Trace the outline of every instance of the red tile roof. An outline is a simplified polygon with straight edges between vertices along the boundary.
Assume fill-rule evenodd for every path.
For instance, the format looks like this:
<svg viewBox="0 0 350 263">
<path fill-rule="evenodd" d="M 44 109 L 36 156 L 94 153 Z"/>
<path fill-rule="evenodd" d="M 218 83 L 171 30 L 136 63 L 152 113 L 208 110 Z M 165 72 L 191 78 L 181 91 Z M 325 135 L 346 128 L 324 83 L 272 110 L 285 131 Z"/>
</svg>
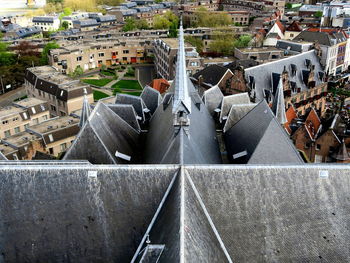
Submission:
<svg viewBox="0 0 350 263">
<path fill-rule="evenodd" d="M 284 25 L 279 21 L 281 20 L 276 20 L 276 22 L 275 22 L 283 34 L 285 32 L 285 28 Z"/>
<path fill-rule="evenodd" d="M 302 30 L 302 28 L 297 21 L 293 21 L 286 29 L 286 31 L 301 32 Z"/>
<path fill-rule="evenodd" d="M 291 131 L 290 125 L 294 119 L 298 117 L 296 111 L 293 106 L 290 106 L 286 112 L 286 115 L 287 121 L 284 125 L 285 128 L 290 135 L 292 131 L 292 129 Z"/>
<path fill-rule="evenodd" d="M 157 90 L 162 94 L 162 93 L 166 92 L 170 85 L 168 81 L 164 79 L 154 79 L 149 85 L 153 88 Z"/>
<path fill-rule="evenodd" d="M 319 130 L 321 125 L 321 121 L 318 116 L 315 110 L 313 109 L 311 109 L 305 122 L 305 127 L 311 139 L 314 140 L 316 139 L 316 136 Z"/>
</svg>

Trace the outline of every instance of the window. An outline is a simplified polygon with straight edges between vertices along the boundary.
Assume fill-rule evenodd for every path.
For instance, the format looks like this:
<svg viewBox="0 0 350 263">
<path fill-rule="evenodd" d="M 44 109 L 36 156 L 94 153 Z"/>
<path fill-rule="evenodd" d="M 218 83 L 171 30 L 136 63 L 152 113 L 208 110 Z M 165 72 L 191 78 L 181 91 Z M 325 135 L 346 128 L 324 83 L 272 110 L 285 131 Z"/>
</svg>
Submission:
<svg viewBox="0 0 350 263">
<path fill-rule="evenodd" d="M 52 156 L 54 154 L 53 149 L 54 148 L 49 148 L 49 152 Z"/>
<path fill-rule="evenodd" d="M 331 146 L 329 148 L 329 152 L 332 153 L 334 152 L 335 148 Z"/>
<path fill-rule="evenodd" d="M 48 118 L 47 114 L 46 116 L 45 114 L 42 118 L 44 119 L 42 120 L 47 120 Z"/>
<path fill-rule="evenodd" d="M 33 106 L 31 109 L 33 114 L 36 114 L 36 110 Z"/>
<path fill-rule="evenodd" d="M 33 120 L 34 125 L 39 123 L 38 118 L 36 118 L 34 119 Z"/>
<path fill-rule="evenodd" d="M 56 111 L 56 107 L 53 105 L 49 105 L 51 106 L 51 110 L 54 111 Z"/>
<path fill-rule="evenodd" d="M 321 150 L 321 145 L 320 144 L 316 144 L 316 150 Z"/>
<path fill-rule="evenodd" d="M 28 119 L 27 113 L 25 111 L 23 114 L 23 118 L 26 119 Z"/>
<path fill-rule="evenodd" d="M 104 53 L 102 52 L 97 55 L 100 57 L 104 57 Z"/>
<path fill-rule="evenodd" d="M 11 134 L 10 130 L 8 130 L 4 132 L 5 136 L 5 138 L 7 138 L 11 136 Z"/>
<path fill-rule="evenodd" d="M 82 56 L 79 56 L 75 59 L 78 61 L 82 61 Z"/>
<path fill-rule="evenodd" d="M 63 116 L 67 115 L 64 113 L 66 112 L 61 111 L 60 110 L 60 115 Z"/>
<path fill-rule="evenodd" d="M 123 59 L 122 57 L 123 61 L 127 61 L 127 57 L 123 57 Z"/>
<path fill-rule="evenodd" d="M 52 135 L 53 134 L 49 134 L 48 136 L 51 143 L 52 141 L 53 143 L 54 139 Z"/>
<path fill-rule="evenodd" d="M 15 134 L 16 134 L 20 132 L 20 127 L 16 127 L 14 128 Z"/>
<path fill-rule="evenodd" d="M 123 54 L 129 54 L 129 50 L 123 50 Z"/>
<path fill-rule="evenodd" d="M 25 124 L 24 127 L 26 130 L 29 126 L 29 124 Z"/>
<path fill-rule="evenodd" d="M 66 150 L 67 148 L 67 144 L 66 143 L 62 143 L 60 146 L 60 148 L 62 152 Z"/>
<path fill-rule="evenodd" d="M 6 120 L 1 123 L 5 124 L 8 124 L 8 120 Z"/>
<path fill-rule="evenodd" d="M 40 105 L 41 110 L 44 111 L 46 110 L 44 105 Z"/>
<path fill-rule="evenodd" d="M 307 141 L 304 145 L 304 148 L 307 149 L 310 147 L 310 143 L 308 142 Z"/>
</svg>

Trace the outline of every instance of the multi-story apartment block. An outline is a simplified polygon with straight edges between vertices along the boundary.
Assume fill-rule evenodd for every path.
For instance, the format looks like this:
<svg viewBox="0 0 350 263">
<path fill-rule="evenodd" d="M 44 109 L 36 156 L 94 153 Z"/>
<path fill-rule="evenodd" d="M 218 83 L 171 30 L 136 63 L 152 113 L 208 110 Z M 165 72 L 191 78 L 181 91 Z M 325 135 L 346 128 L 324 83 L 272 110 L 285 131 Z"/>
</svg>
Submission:
<svg viewBox="0 0 350 263">
<path fill-rule="evenodd" d="M 87 70 L 97 68 L 103 65 L 110 66 L 114 64 L 119 64 L 142 63 L 147 60 L 146 55 L 147 51 L 151 50 L 151 42 L 143 40 L 132 40 L 124 39 L 106 42 L 93 42 L 74 44 L 56 49 L 50 50 L 49 57 L 49 64 L 54 67 L 59 69 L 63 73 L 68 73 L 73 72 L 79 65 L 84 71 Z"/>
<path fill-rule="evenodd" d="M 49 154 L 57 157 L 68 149 L 74 140 L 80 129 L 79 126 L 79 118 L 74 117 L 70 116 L 64 116 L 51 119 L 43 123 L 36 125 L 27 128 L 27 132 L 31 134 L 35 135 L 41 138 L 45 152 Z"/>
<path fill-rule="evenodd" d="M 48 102 L 35 98 L 28 98 L 21 101 L 19 101 L 10 106 L 0 109 L 0 139 L 6 138 L 24 131 L 28 127 L 42 122 L 50 118 Z"/>
<path fill-rule="evenodd" d="M 33 17 L 32 21 L 34 26 L 38 26 L 39 27 L 44 31 L 54 31 L 60 28 L 60 18 L 59 20 L 58 16 L 36 16 L 38 17 Z"/>
<path fill-rule="evenodd" d="M 175 69 L 178 46 L 178 42 L 177 39 L 169 38 L 162 39 L 158 39 L 154 41 L 154 56 L 155 56 L 154 60 L 155 66 L 157 73 L 160 77 L 165 79 L 170 80 L 174 79 L 175 73 Z M 186 62 L 188 74 L 193 74 L 199 71 L 203 65 L 203 58 L 201 58 L 196 50 L 196 48 L 189 44 L 185 43 L 186 58 Z"/>
<path fill-rule="evenodd" d="M 82 108 L 84 96 L 86 96 L 91 104 L 93 101 L 93 93 L 90 86 L 82 84 L 79 80 L 75 80 L 57 71 L 52 66 L 43 66 L 39 67 L 28 68 L 25 75 L 25 86 L 28 97 L 35 97 L 47 101 L 51 117 L 52 116 L 64 116 L 68 115 L 72 112 Z"/>
<path fill-rule="evenodd" d="M 316 48 L 318 49 L 320 53 L 321 63 L 326 70 L 324 71 L 330 75 L 335 75 L 347 70 L 350 62 L 350 40 L 345 32 L 341 30 L 333 29 L 321 29 L 322 32 L 319 32 L 319 29 L 308 29 L 308 31 L 304 31 L 299 34 L 293 41 L 298 41 L 314 43 Z"/>
</svg>

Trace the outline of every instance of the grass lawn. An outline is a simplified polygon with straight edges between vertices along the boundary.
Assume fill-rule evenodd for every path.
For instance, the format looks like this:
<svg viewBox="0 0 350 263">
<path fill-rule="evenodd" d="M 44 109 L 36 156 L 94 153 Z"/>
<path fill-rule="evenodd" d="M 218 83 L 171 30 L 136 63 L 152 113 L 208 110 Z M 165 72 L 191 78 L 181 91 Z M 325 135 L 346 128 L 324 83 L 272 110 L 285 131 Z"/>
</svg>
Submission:
<svg viewBox="0 0 350 263">
<path fill-rule="evenodd" d="M 138 81 L 134 80 L 120 80 L 112 86 L 113 90 L 113 94 L 120 93 L 135 95 L 139 95 L 142 91 L 142 87 L 139 85 Z"/>
<path fill-rule="evenodd" d="M 87 84 L 90 84 L 96 86 L 101 87 L 107 84 L 113 80 L 111 79 L 103 78 L 105 79 L 82 79 L 81 81 Z"/>
<path fill-rule="evenodd" d="M 103 98 L 109 97 L 109 95 L 100 91 L 96 90 L 94 90 L 93 93 L 94 101 L 97 101 Z"/>
<path fill-rule="evenodd" d="M 115 73 L 108 71 L 101 71 L 101 74 L 107 76 L 111 76 L 115 77 L 116 76 Z"/>
</svg>

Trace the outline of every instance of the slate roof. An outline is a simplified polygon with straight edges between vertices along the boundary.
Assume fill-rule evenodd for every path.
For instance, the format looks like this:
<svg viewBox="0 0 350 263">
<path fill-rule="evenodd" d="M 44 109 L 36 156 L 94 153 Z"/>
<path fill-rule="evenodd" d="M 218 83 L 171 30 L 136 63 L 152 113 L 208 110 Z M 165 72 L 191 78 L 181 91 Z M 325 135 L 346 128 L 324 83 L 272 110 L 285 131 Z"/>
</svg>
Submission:
<svg viewBox="0 0 350 263">
<path fill-rule="evenodd" d="M 299 35 L 294 38 L 293 40 L 297 40 L 313 42 L 317 41 L 318 43 L 322 45 L 331 46 L 335 44 L 335 43 L 332 42 L 332 39 L 330 35 L 324 32 L 318 32 L 302 31 Z"/>
<path fill-rule="evenodd" d="M 208 110 L 211 115 L 214 115 L 215 111 L 213 110 L 219 109 L 223 100 L 224 96 L 221 91 L 221 89 L 217 86 L 215 86 L 211 88 L 204 91 L 203 98 L 203 100 Z"/>
<path fill-rule="evenodd" d="M 229 113 L 232 106 L 232 105 L 237 104 L 248 104 L 250 103 L 250 99 L 248 93 L 238 93 L 240 94 L 236 94 L 223 97 L 221 104 L 220 121 L 222 121 L 226 119 Z"/>
<path fill-rule="evenodd" d="M 0 203 L 2 214 L 0 221 L 2 236 L 0 243 L 2 250 L 1 259 L 10 262 L 35 261 L 46 262 L 71 260 L 75 262 L 90 262 L 101 261 L 131 262 L 134 255 L 147 245 L 166 245 L 160 256 L 160 262 L 190 262 L 249 262 L 261 261 L 274 262 L 305 261 L 348 262 L 350 258 L 347 244 L 350 237 L 349 224 L 349 169 L 346 165 L 321 165 L 227 166 L 124 166 L 96 166 L 80 163 L 54 162 L 50 165 L 42 166 L 45 162 L 20 164 L 16 162 L 12 165 L 0 163 L 0 175 L 2 179 L 0 186 L 0 198 L 7 201 Z M 6 227 L 10 222 L 12 227 Z"/>
<path fill-rule="evenodd" d="M 332 156 L 335 160 L 340 161 L 346 161 L 350 160 L 350 156 L 347 150 L 346 145 L 344 141 L 345 140 L 343 140 L 337 152 Z"/>
<path fill-rule="evenodd" d="M 147 108 L 141 97 L 127 94 L 117 94 L 116 97 L 115 103 L 118 104 L 132 105 L 133 106 L 135 111 L 140 119 L 140 120 L 145 121 L 146 118 L 145 113 L 145 112 Z"/>
<path fill-rule="evenodd" d="M 322 84 L 323 80 L 319 78 L 318 72 L 324 72 L 318 58 L 314 50 L 303 53 L 260 65 L 246 69 L 245 70 L 245 77 L 248 83 L 255 92 L 257 102 L 265 98 L 265 90 L 271 93 L 273 92 L 272 87 L 273 73 L 280 75 L 285 69 L 288 73 L 290 81 L 295 82 L 297 88 L 301 88 L 301 92 L 309 89 L 305 84 L 303 77 L 303 70 L 309 70 L 306 62 L 309 61 L 310 66 L 314 65 L 315 78 L 316 86 Z M 293 74 L 292 65 L 296 69 L 295 74 Z"/>
<path fill-rule="evenodd" d="M 198 80 L 202 75 L 203 81 L 205 83 L 207 83 L 212 85 L 213 86 L 217 85 L 220 83 L 219 82 L 227 72 L 229 69 L 226 68 L 222 66 L 214 64 L 213 64 L 206 67 L 193 75 L 193 79 L 194 78 Z"/>
<path fill-rule="evenodd" d="M 140 96 L 148 109 L 150 110 L 151 114 L 153 114 L 161 102 L 162 98 L 159 92 L 159 91 L 156 90 L 148 86 L 145 86 Z"/>
<path fill-rule="evenodd" d="M 297 151 L 284 130 L 274 116 L 266 102 L 267 101 L 262 101 L 229 129 L 224 133 L 225 142 L 229 159 L 234 163 L 263 164 L 272 164 L 285 163 L 301 164 L 302 161 Z"/>
<path fill-rule="evenodd" d="M 134 153 L 136 151 L 139 132 L 134 129 L 126 122 L 104 104 L 101 101 L 95 108 L 91 114 L 91 115 L 64 156 L 64 160 L 87 160 L 92 163 L 99 164 L 115 164 L 122 163 L 137 162 Z M 116 156 L 117 152 L 130 157 L 132 159 L 128 160 Z"/>
<path fill-rule="evenodd" d="M 1 151 L 0 152 L 0 160 L 7 160 L 7 159 Z"/>
</svg>

